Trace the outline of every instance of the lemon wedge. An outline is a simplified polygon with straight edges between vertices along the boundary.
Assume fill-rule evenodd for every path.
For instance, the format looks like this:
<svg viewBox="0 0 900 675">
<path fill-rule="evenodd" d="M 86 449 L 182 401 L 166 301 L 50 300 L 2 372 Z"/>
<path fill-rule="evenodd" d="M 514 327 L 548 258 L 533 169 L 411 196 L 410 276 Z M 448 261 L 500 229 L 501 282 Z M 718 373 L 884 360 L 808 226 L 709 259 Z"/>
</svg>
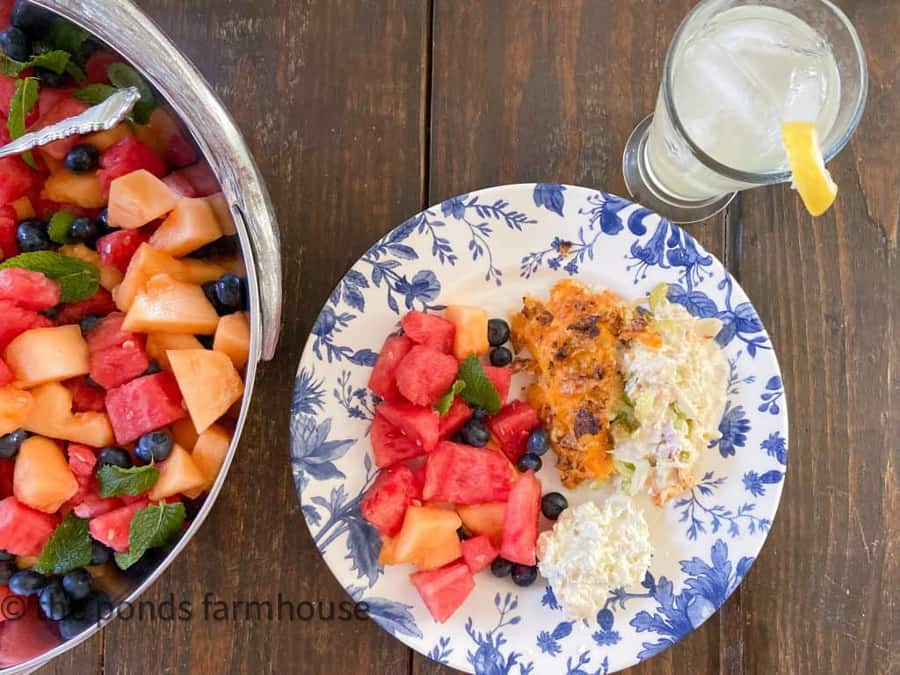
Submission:
<svg viewBox="0 0 900 675">
<path fill-rule="evenodd" d="M 796 121 L 782 123 L 782 139 L 793 180 L 793 185 L 799 194 L 806 208 L 811 215 L 818 216 L 825 212 L 833 203 L 837 194 L 837 186 L 826 168 L 814 124 L 806 121 Z"/>
</svg>

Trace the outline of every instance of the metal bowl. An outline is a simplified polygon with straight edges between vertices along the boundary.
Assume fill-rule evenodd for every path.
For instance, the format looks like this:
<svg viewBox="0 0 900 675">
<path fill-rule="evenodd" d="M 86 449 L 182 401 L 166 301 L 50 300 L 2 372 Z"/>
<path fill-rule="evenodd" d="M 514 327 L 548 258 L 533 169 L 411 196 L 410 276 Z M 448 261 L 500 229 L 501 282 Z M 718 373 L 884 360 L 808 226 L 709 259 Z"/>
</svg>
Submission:
<svg viewBox="0 0 900 675">
<path fill-rule="evenodd" d="M 202 156 L 210 165 L 228 202 L 236 225 L 249 288 L 250 357 L 246 366 L 245 390 L 233 438 L 223 466 L 202 507 L 180 540 L 143 575 L 135 579 L 129 591 L 111 599 L 115 606 L 133 602 L 174 560 L 203 523 L 221 488 L 234 455 L 247 416 L 258 363 L 273 358 L 279 335 L 282 302 L 281 283 L 280 237 L 272 205 L 258 169 L 234 121 L 198 70 L 141 10 L 127 0 L 34 0 L 34 4 L 47 8 L 87 30 L 127 60 L 156 88 L 194 140 Z M 0 675 L 30 672 L 90 637 L 116 616 L 115 608 L 111 615 L 77 636 L 25 662 L 0 669 Z"/>
</svg>

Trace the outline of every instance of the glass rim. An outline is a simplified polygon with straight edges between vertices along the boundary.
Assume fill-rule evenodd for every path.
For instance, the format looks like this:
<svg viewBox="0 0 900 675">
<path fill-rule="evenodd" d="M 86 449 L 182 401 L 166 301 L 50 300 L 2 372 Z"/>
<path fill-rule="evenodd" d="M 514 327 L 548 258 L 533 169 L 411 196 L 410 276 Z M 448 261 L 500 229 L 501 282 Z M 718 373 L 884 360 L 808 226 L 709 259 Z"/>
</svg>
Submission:
<svg viewBox="0 0 900 675">
<path fill-rule="evenodd" d="M 703 151 L 690 136 L 681 121 L 675 108 L 674 99 L 671 94 L 674 63 L 672 58 L 675 46 L 682 38 L 688 24 L 693 17 L 714 0 L 702 0 L 684 18 L 674 34 L 667 51 L 662 81 L 663 99 L 668 114 L 676 131 L 685 141 L 696 158 L 708 168 L 726 177 L 740 182 L 763 185 L 785 182 L 791 179 L 791 171 L 757 172 L 747 172 L 722 163 Z M 831 161 L 849 142 L 861 119 L 864 110 L 868 87 L 868 78 L 866 58 L 859 35 L 847 16 L 843 11 L 829 0 L 813 0 L 819 2 L 834 14 L 848 33 L 857 53 L 859 74 L 861 84 L 852 117 L 841 135 L 823 153 L 825 162 Z"/>
</svg>

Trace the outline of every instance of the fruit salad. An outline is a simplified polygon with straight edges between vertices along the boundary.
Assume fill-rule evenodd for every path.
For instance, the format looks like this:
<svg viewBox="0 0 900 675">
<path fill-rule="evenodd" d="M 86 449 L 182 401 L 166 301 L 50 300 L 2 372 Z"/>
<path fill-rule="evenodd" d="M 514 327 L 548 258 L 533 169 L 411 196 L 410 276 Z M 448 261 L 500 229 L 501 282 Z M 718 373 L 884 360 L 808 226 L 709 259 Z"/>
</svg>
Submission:
<svg viewBox="0 0 900 675">
<path fill-rule="evenodd" d="M 411 310 L 400 320 L 402 332 L 387 337 L 370 376 L 369 388 L 380 399 L 370 431 L 374 463 L 381 469 L 360 502 L 361 515 L 382 535 L 380 562 L 385 565 L 411 565 L 410 581 L 437 622 L 445 622 L 475 589 L 477 575 L 488 568 L 497 577 L 511 576 L 514 583 L 527 587 L 537 578 L 536 546 L 540 512 L 555 520 L 568 504 L 558 492 L 542 497 L 538 472 L 550 443 L 534 409 L 521 400 L 510 400 L 513 354 L 507 345 L 511 328 L 503 319 L 489 319 L 486 311 L 477 307 L 449 306 L 443 316 Z"/>
<path fill-rule="evenodd" d="M 0 666 L 21 662 L 91 627 L 123 589 L 122 575 L 141 576 L 178 537 L 214 482 L 226 458 L 244 389 L 243 375 L 250 348 L 246 282 L 230 213 L 214 175 L 151 88 L 135 70 L 80 29 L 30 4 L 18 2 L 1 11 L 0 53 L 0 143 L 75 115 L 124 86 L 137 86 L 142 96 L 129 119 L 111 130 L 57 141 L 20 156 L 0 159 L 0 596 L 22 595 L 27 620 L 0 623 Z"/>
</svg>

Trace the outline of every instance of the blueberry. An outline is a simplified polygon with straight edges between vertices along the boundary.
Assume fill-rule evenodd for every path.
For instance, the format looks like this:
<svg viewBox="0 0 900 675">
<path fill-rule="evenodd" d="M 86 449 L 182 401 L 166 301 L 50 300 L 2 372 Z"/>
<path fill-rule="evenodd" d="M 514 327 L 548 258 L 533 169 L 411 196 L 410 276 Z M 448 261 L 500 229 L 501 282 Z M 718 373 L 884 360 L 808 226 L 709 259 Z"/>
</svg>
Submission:
<svg viewBox="0 0 900 675">
<path fill-rule="evenodd" d="M 16 241 L 19 248 L 22 252 L 31 252 L 45 250 L 51 248 L 51 241 L 46 231 L 46 224 L 37 220 L 25 220 L 18 224 L 16 231 Z"/>
<path fill-rule="evenodd" d="M 6 585 L 9 583 L 10 579 L 18 570 L 15 560 L 7 560 L 3 561 L 0 561 L 0 585 Z"/>
<path fill-rule="evenodd" d="M 513 569 L 514 563 L 502 557 L 497 557 L 491 564 L 491 571 L 494 576 L 500 578 L 505 577 L 510 575 Z"/>
<path fill-rule="evenodd" d="M 243 304 L 242 280 L 237 275 L 231 274 L 225 274 L 216 282 L 214 291 L 220 305 L 230 311 L 236 311 L 242 308 Z"/>
<path fill-rule="evenodd" d="M 517 585 L 523 587 L 530 586 L 537 578 L 538 574 L 538 570 L 536 566 L 530 566 L 517 564 L 513 566 L 511 573 L 513 582 Z"/>
<path fill-rule="evenodd" d="M 37 593 L 49 583 L 47 577 L 37 572 L 30 570 L 20 570 L 12 575 L 8 584 L 10 590 L 16 595 L 29 596 Z"/>
<path fill-rule="evenodd" d="M 237 236 L 224 236 L 215 241 L 200 248 L 190 253 L 188 257 L 195 258 L 206 258 L 220 256 L 231 256 L 238 252 L 239 248 Z"/>
<path fill-rule="evenodd" d="M 52 582 L 43 588 L 39 594 L 39 603 L 42 611 L 47 618 L 54 621 L 59 621 L 69 614 L 71 607 L 71 602 L 69 597 L 65 592 L 59 582 Z"/>
<path fill-rule="evenodd" d="M 149 375 L 155 374 L 161 372 L 161 368 L 159 364 L 155 361 L 150 361 L 147 368 L 143 374 L 144 376 Z"/>
<path fill-rule="evenodd" d="M 542 461 L 540 457 L 530 453 L 526 453 L 520 457 L 517 463 L 517 467 L 520 472 L 532 471 L 537 472 L 542 468 Z"/>
<path fill-rule="evenodd" d="M 509 340 L 510 332 L 510 326 L 504 319 L 493 318 L 488 321 L 488 341 L 491 346 L 498 347 L 504 344 Z"/>
<path fill-rule="evenodd" d="M 472 411 L 472 418 L 481 421 L 483 421 L 488 418 L 489 415 L 486 409 L 480 406 L 475 406 Z"/>
<path fill-rule="evenodd" d="M 11 24 L 28 34 L 33 38 L 39 38 L 44 36 L 50 29 L 54 20 L 55 16 L 52 12 L 29 2 L 26 0 L 17 0 L 12 11 L 10 19 Z"/>
<path fill-rule="evenodd" d="M 79 320 L 79 324 L 82 334 L 84 335 L 91 331 L 97 324 L 100 320 L 101 317 L 92 314 L 88 314 L 83 317 Z"/>
<path fill-rule="evenodd" d="M 82 600 L 88 597 L 93 589 L 92 578 L 89 572 L 83 568 L 78 568 L 68 573 L 62 577 L 62 586 L 68 595 L 73 600 Z"/>
<path fill-rule="evenodd" d="M 479 420 L 471 419 L 463 425 L 460 432 L 465 444 L 476 447 L 484 447 L 490 439 L 491 433 L 485 424 Z"/>
<path fill-rule="evenodd" d="M 20 29 L 14 26 L 11 26 L 0 33 L 0 47 L 3 51 L 10 59 L 21 62 L 28 61 L 31 56 L 31 42 L 27 35 Z"/>
<path fill-rule="evenodd" d="M 48 68 L 43 68 L 40 66 L 34 66 L 34 73 L 42 87 L 47 87 L 50 89 L 58 89 L 66 84 L 69 77 L 66 73 L 56 73 Z"/>
<path fill-rule="evenodd" d="M 208 335 L 197 335 L 196 337 L 203 347 L 210 350 L 213 348 L 214 340 L 214 336 Z"/>
<path fill-rule="evenodd" d="M 16 559 L 15 555 L 5 550 L 0 550 L 0 562 L 10 561 Z"/>
<path fill-rule="evenodd" d="M 96 217 L 95 221 L 98 227 L 101 236 L 111 231 L 108 221 L 108 210 L 109 209 L 105 208 L 100 211 Z"/>
<path fill-rule="evenodd" d="M 78 217 L 71 223 L 67 237 L 67 243 L 94 243 L 100 236 L 100 229 L 96 221 L 87 217 Z"/>
<path fill-rule="evenodd" d="M 459 540 L 464 541 L 470 539 L 472 535 L 463 527 L 461 525 L 456 532 Z"/>
<path fill-rule="evenodd" d="M 549 436 L 545 429 L 536 429 L 529 435 L 527 443 L 527 452 L 536 455 L 540 456 L 546 453 L 549 448 Z"/>
<path fill-rule="evenodd" d="M 76 616 L 70 614 L 59 622 L 58 627 L 60 637 L 64 640 L 70 640 L 93 626 L 95 622 Z"/>
<path fill-rule="evenodd" d="M 68 616 L 61 620 L 59 624 L 59 631 L 62 638 L 66 640 L 71 639 L 82 632 L 91 628 L 100 620 L 109 616 L 112 610 L 112 606 L 107 595 L 101 592 L 93 592 L 84 600 L 72 603 L 71 611 Z"/>
<path fill-rule="evenodd" d="M 565 496 L 557 492 L 552 492 L 544 495 L 541 504 L 541 509 L 544 516 L 551 520 L 557 520 L 561 513 L 568 508 L 568 502 Z"/>
<path fill-rule="evenodd" d="M 205 282 L 202 286 L 205 295 L 212 305 L 219 316 L 229 313 L 227 308 L 222 305 L 219 301 L 216 289 L 217 282 L 212 281 L 210 282 Z"/>
<path fill-rule="evenodd" d="M 112 550 L 100 542 L 92 541 L 92 548 L 90 565 L 94 566 L 98 565 L 102 565 L 108 562 L 112 557 Z"/>
<path fill-rule="evenodd" d="M 171 436 L 165 431 L 160 430 L 152 432 L 146 433 L 139 438 L 135 449 L 135 453 L 140 460 L 146 464 L 164 461 L 170 454 L 174 444 Z"/>
<path fill-rule="evenodd" d="M 91 171 L 97 168 L 100 154 L 97 148 L 91 144 L 83 143 L 75 146 L 65 155 L 65 166 L 71 171 L 77 173 L 82 173 Z"/>
<path fill-rule="evenodd" d="M 132 467 L 132 460 L 128 452 L 121 448 L 117 447 L 107 447 L 98 452 L 98 463 L 102 465 L 106 464 L 116 466 L 126 469 Z"/>
<path fill-rule="evenodd" d="M 38 313 L 48 318 L 53 319 L 57 316 L 59 311 L 58 307 L 53 307 L 42 310 Z"/>
<path fill-rule="evenodd" d="M 28 432 L 23 429 L 18 429 L 0 437 L 0 458 L 11 458 L 17 454 L 21 445 L 28 437 Z"/>
<path fill-rule="evenodd" d="M 510 349 L 500 346 L 492 349 L 490 352 L 489 358 L 492 365 L 496 367 L 503 367 L 509 365 L 513 359 L 513 355 Z"/>
</svg>

